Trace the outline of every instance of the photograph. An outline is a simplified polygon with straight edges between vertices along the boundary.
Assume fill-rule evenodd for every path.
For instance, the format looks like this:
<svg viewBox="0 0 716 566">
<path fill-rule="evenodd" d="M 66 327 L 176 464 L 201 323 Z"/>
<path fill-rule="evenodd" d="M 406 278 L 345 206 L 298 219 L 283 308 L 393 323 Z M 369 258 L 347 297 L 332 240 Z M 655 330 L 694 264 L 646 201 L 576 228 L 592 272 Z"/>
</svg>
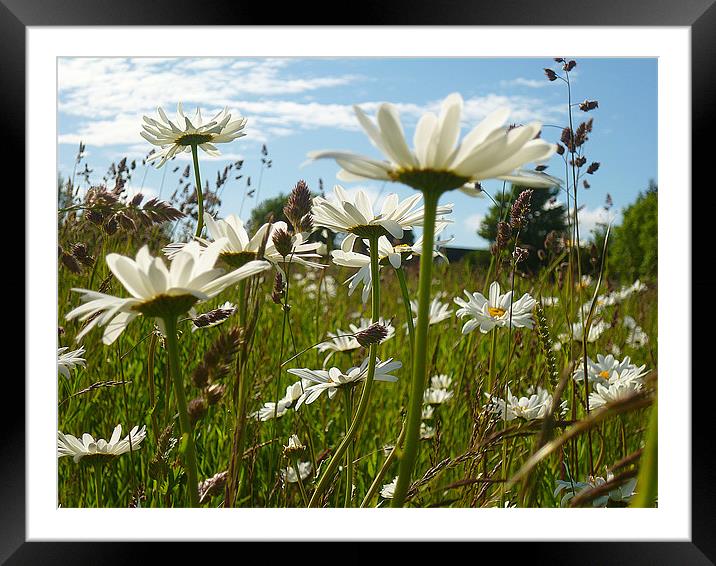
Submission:
<svg viewBox="0 0 716 566">
<path fill-rule="evenodd" d="M 555 55 L 551 56 L 60 56 L 56 57 L 57 410 L 57 508 L 373 508 L 444 508 L 557 509 L 568 523 L 576 508 L 659 508 L 658 467 L 659 286 L 660 58 Z M 691 308 L 672 297 L 674 309 Z"/>
</svg>

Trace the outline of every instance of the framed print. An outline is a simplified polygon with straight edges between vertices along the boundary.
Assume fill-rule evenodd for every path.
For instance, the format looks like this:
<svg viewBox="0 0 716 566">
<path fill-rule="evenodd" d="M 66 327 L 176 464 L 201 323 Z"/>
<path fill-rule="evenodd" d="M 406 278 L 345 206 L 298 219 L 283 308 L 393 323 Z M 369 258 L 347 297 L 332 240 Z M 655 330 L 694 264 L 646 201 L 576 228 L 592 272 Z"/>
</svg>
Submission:
<svg viewBox="0 0 716 566">
<path fill-rule="evenodd" d="M 145 541 L 202 541 L 408 541 L 523 542 L 529 555 L 562 563 L 713 563 L 716 552 L 708 380 L 695 378 L 691 352 L 705 351 L 708 334 L 692 324 L 708 303 L 710 282 L 692 276 L 693 245 L 711 240 L 692 211 L 709 210 L 707 188 L 692 197 L 692 172 L 708 171 L 716 9 L 705 0 L 678 7 L 623 2 L 619 7 L 510 5 L 485 13 L 463 1 L 433 9 L 422 3 L 398 12 L 368 3 L 356 20 L 316 26 L 292 19 L 291 8 L 271 20 L 256 6 L 165 4 L 108 6 L 3 1 L 2 38 L 8 57 L 4 95 L 12 132 L 8 163 L 25 162 L 26 277 L 26 383 L 7 399 L 24 399 L 25 419 L 9 421 L 4 435 L 4 557 L 8 563 L 125 560 Z M 46 381 L 57 364 L 57 382 Z"/>
</svg>

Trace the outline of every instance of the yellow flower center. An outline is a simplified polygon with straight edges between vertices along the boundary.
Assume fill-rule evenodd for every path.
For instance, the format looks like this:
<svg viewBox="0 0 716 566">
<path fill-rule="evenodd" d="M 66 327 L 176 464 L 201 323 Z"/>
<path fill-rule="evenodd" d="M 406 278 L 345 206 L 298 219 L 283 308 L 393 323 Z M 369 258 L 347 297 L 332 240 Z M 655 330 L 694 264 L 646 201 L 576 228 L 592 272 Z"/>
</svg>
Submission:
<svg viewBox="0 0 716 566">
<path fill-rule="evenodd" d="M 507 310 L 497 307 L 489 307 L 488 309 L 488 313 L 494 318 L 498 318 L 504 315 L 506 311 Z"/>
<path fill-rule="evenodd" d="M 608 371 L 604 370 L 599 373 L 599 377 L 601 377 L 605 379 L 608 379 L 610 375 Z"/>
</svg>

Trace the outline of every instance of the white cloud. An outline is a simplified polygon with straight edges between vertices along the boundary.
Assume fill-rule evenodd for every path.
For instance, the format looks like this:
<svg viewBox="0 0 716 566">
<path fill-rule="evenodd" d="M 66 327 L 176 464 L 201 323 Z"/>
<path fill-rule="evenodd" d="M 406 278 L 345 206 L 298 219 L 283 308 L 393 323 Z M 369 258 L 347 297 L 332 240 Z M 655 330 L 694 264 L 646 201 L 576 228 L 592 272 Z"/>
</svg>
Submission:
<svg viewBox="0 0 716 566">
<path fill-rule="evenodd" d="M 478 230 L 485 215 L 478 213 L 467 216 L 464 220 L 464 224 L 469 231 L 473 233 Z"/>
<path fill-rule="evenodd" d="M 599 207 L 592 209 L 585 207 L 578 211 L 579 230 L 582 237 L 585 239 L 591 238 L 591 233 L 597 226 L 597 224 L 606 224 L 610 222 L 614 225 L 618 224 L 621 220 L 621 214 L 613 212 L 612 210 L 607 210 L 603 207 Z"/>
<path fill-rule="evenodd" d="M 523 77 L 519 77 L 514 79 L 508 80 L 504 80 L 500 81 L 500 87 L 506 88 L 516 86 L 521 86 L 531 88 L 542 88 L 551 84 L 546 78 L 543 80 L 532 79 L 528 79 Z"/>
</svg>

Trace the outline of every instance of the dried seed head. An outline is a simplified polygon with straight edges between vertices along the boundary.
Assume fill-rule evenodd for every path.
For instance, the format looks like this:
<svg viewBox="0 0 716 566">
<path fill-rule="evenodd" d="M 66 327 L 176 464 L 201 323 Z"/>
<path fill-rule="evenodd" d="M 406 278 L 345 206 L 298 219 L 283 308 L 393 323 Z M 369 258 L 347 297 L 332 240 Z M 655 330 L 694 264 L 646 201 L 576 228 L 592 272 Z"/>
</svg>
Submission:
<svg viewBox="0 0 716 566">
<path fill-rule="evenodd" d="M 200 363 L 192 373 L 191 378 L 192 382 L 197 388 L 201 388 L 205 387 L 208 383 L 209 375 L 209 369 L 204 363 Z"/>
<path fill-rule="evenodd" d="M 500 221 L 497 226 L 497 231 L 496 244 L 498 248 L 505 248 L 512 234 L 512 231 L 509 224 L 503 221 Z"/>
<path fill-rule="evenodd" d="M 562 142 L 570 152 L 575 152 L 574 134 L 570 127 L 565 127 L 562 131 L 560 139 Z"/>
<path fill-rule="evenodd" d="M 579 157 L 571 161 L 570 163 L 575 165 L 579 168 L 581 168 L 585 163 L 586 165 L 586 157 L 582 156 Z"/>
<path fill-rule="evenodd" d="M 583 179 L 583 185 L 584 189 L 588 189 L 592 186 L 587 182 L 586 178 L 584 181 Z"/>
<path fill-rule="evenodd" d="M 600 166 L 600 162 L 592 162 L 589 166 L 587 170 L 587 174 L 592 174 L 598 170 Z"/>
<path fill-rule="evenodd" d="M 117 220 L 115 215 L 111 216 L 104 225 L 105 232 L 109 235 L 113 235 L 117 230 L 119 226 L 118 220 Z"/>
<path fill-rule="evenodd" d="M 61 260 L 63 264 L 67 269 L 73 273 L 77 274 L 81 273 L 82 269 L 81 265 L 78 261 L 73 255 L 63 252 L 61 255 Z"/>
<path fill-rule="evenodd" d="M 218 308 L 199 315 L 192 319 L 193 325 L 197 328 L 201 328 L 215 326 L 223 322 L 236 312 L 236 307 L 232 306 L 231 308 Z"/>
<path fill-rule="evenodd" d="M 562 235 L 558 231 L 552 230 L 546 235 L 544 242 L 544 248 L 554 253 L 560 253 L 564 247 L 564 243 Z"/>
<path fill-rule="evenodd" d="M 273 232 L 272 239 L 274 246 L 281 256 L 285 258 L 291 254 L 293 247 L 292 237 L 287 231 L 279 228 Z"/>
<path fill-rule="evenodd" d="M 284 286 L 283 279 L 281 273 L 277 271 L 275 276 L 273 289 L 272 294 L 272 301 L 276 304 L 281 304 L 284 294 Z"/>
<path fill-rule="evenodd" d="M 374 323 L 356 334 L 355 337 L 359 344 L 364 348 L 369 346 L 372 344 L 377 344 L 387 337 L 388 332 L 386 327 L 379 323 Z"/>
<path fill-rule="evenodd" d="M 226 391 L 226 386 L 220 383 L 216 383 L 208 387 L 205 392 L 206 394 L 206 399 L 209 405 L 214 405 L 218 403 L 224 395 Z"/>
<path fill-rule="evenodd" d="M 562 155 L 564 154 L 565 150 L 564 146 L 560 145 L 562 144 L 557 143 L 556 145 L 557 147 L 557 151 L 556 149 L 557 154 Z"/>
<path fill-rule="evenodd" d="M 557 79 L 557 75 L 553 70 L 548 68 L 544 68 L 544 71 L 546 76 L 549 81 L 554 81 Z"/>
<path fill-rule="evenodd" d="M 516 265 L 527 259 L 529 255 L 529 249 L 523 248 L 516 246 L 513 255 Z"/>
<path fill-rule="evenodd" d="M 526 190 L 522 191 L 513 204 L 511 209 L 510 224 L 511 228 L 516 230 L 522 228 L 527 222 L 531 204 L 531 198 L 533 191 L 531 188 Z"/>
<path fill-rule="evenodd" d="M 188 403 L 187 410 L 189 417 L 192 426 L 202 417 L 206 414 L 207 408 L 207 403 L 203 398 L 199 397 L 192 400 Z"/>
<path fill-rule="evenodd" d="M 569 61 L 563 65 L 563 69 L 567 72 L 571 71 L 577 65 L 576 61 L 572 60 Z"/>
<path fill-rule="evenodd" d="M 212 496 L 220 494 L 226 484 L 228 476 L 228 471 L 224 471 L 218 473 L 211 477 L 199 483 L 198 487 L 200 502 L 202 504 L 209 500 Z"/>
<path fill-rule="evenodd" d="M 579 107 L 581 111 L 587 112 L 592 110 L 598 108 L 598 101 L 593 101 L 585 100 L 584 102 L 580 103 Z"/>
<path fill-rule="evenodd" d="M 296 233 L 312 231 L 313 225 L 311 215 L 312 203 L 311 192 L 305 181 L 299 180 L 291 193 L 283 210 L 285 216 L 291 223 Z"/>
<path fill-rule="evenodd" d="M 144 195 L 140 193 L 138 193 L 131 199 L 130 204 L 131 206 L 138 207 L 141 203 L 144 197 Z"/>
</svg>

